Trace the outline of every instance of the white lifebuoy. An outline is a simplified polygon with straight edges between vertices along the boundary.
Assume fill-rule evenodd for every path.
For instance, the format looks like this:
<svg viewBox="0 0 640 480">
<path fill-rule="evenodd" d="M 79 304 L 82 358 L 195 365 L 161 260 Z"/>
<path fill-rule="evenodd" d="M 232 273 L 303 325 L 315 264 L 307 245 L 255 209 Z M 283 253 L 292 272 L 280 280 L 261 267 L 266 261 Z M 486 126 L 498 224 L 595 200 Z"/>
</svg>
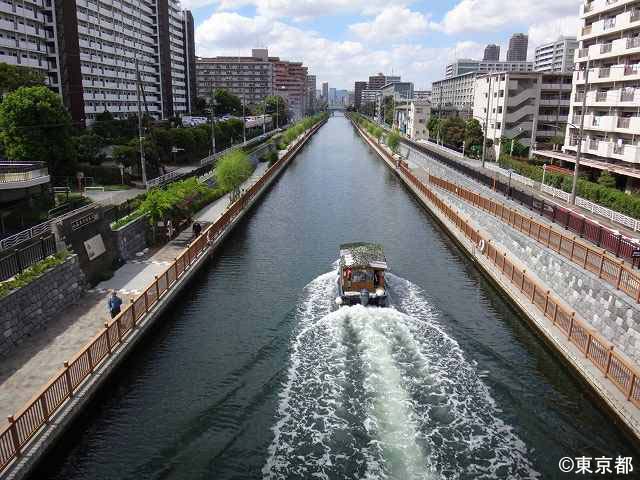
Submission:
<svg viewBox="0 0 640 480">
<path fill-rule="evenodd" d="M 478 244 L 478 248 L 481 253 L 483 253 L 485 248 L 485 241 L 482 239 L 481 239 Z"/>
</svg>

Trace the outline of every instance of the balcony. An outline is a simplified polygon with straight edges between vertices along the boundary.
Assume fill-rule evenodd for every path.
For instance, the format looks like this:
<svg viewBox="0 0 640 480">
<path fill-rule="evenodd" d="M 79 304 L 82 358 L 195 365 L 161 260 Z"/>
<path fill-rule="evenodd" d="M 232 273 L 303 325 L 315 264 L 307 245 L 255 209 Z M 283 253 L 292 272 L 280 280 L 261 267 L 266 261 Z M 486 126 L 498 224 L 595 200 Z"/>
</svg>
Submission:
<svg viewBox="0 0 640 480">
<path fill-rule="evenodd" d="M 608 97 L 608 92 L 606 91 L 598 91 L 597 93 L 596 91 L 595 101 L 598 102 L 606 102 Z"/>
<path fill-rule="evenodd" d="M 640 163 L 640 146 L 634 145 L 625 144 L 621 144 L 616 142 L 617 143 L 612 143 L 611 154 L 616 156 L 614 158 L 630 163 L 634 163 L 635 164 Z"/>
<path fill-rule="evenodd" d="M 22 163 L 4 162 L 0 162 L 0 190 L 20 189 L 42 184 L 50 182 L 47 168 L 44 162 L 26 162 Z"/>
<path fill-rule="evenodd" d="M 599 143 L 600 143 L 598 139 L 590 139 L 588 142 L 588 149 L 597 151 L 598 149 Z"/>
<path fill-rule="evenodd" d="M 598 69 L 598 78 L 606 78 L 610 77 L 611 70 L 610 67 L 602 67 Z"/>
<path fill-rule="evenodd" d="M 640 19 L 640 9 L 635 9 L 631 12 L 630 17 L 630 21 L 632 22 L 639 21 Z"/>
</svg>

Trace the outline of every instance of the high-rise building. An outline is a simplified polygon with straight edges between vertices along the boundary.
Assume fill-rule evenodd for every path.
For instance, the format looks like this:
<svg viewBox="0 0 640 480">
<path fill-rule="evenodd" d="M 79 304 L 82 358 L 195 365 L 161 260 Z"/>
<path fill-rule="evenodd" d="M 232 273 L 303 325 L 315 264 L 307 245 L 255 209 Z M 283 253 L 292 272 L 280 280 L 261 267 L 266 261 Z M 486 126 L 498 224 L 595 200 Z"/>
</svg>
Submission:
<svg viewBox="0 0 640 480">
<path fill-rule="evenodd" d="M 491 61 L 467 59 L 457 59 L 456 61 L 446 66 L 445 78 L 450 78 L 472 72 L 486 73 L 506 71 L 509 72 L 522 72 L 533 71 L 534 66 L 533 62 L 515 61 Z"/>
<path fill-rule="evenodd" d="M 293 62 L 281 60 L 277 57 L 269 57 L 269 62 L 274 63 L 274 92 L 282 97 L 286 100 L 288 109 L 294 120 L 302 118 L 305 114 L 307 89 L 306 85 L 307 69 L 301 62 Z"/>
<path fill-rule="evenodd" d="M 376 74 L 378 75 L 371 76 L 369 77 L 368 86 L 369 89 L 381 89 L 385 85 L 389 83 L 396 82 L 401 82 L 401 76 L 386 76 L 381 73 Z"/>
<path fill-rule="evenodd" d="M 569 72 L 573 71 L 574 60 L 574 55 L 578 45 L 576 37 L 568 37 L 561 36 L 557 40 L 540 45 L 535 48 L 534 70 L 541 72 Z"/>
<path fill-rule="evenodd" d="M 521 33 L 517 33 L 512 35 L 509 42 L 509 47 L 507 52 L 507 56 L 506 60 L 514 62 L 521 61 L 523 62 L 527 60 L 528 42 L 528 35 Z"/>
<path fill-rule="evenodd" d="M 315 110 L 316 100 L 316 91 L 317 81 L 315 75 L 307 75 L 307 108 L 309 112 L 313 112 Z"/>
<path fill-rule="evenodd" d="M 483 59 L 485 61 L 499 61 L 500 53 L 500 46 L 495 44 L 489 44 L 485 47 Z"/>
<path fill-rule="evenodd" d="M 336 102 L 336 88 L 329 88 L 329 104 L 335 104 Z"/>
<path fill-rule="evenodd" d="M 356 81 L 354 87 L 354 105 L 356 110 L 359 111 L 362 104 L 362 91 L 368 87 L 368 83 L 364 81 Z"/>
<path fill-rule="evenodd" d="M 195 52 L 194 29 L 194 22 L 193 17 L 190 11 L 186 10 L 183 13 L 183 22 L 184 36 L 183 40 L 184 44 L 184 49 L 187 97 L 187 110 L 190 114 L 195 106 L 197 97 L 196 74 L 196 61 Z"/>
<path fill-rule="evenodd" d="M 579 130 L 573 126 L 584 124 L 584 136 L 581 140 L 581 150 L 584 160 L 592 160 L 592 167 L 601 170 L 608 169 L 623 176 L 627 168 L 636 168 L 640 161 L 640 113 L 638 109 L 640 102 L 640 0 L 620 2 L 613 2 L 606 0 L 594 0 L 581 6 L 580 16 L 582 25 L 578 35 L 579 48 L 575 56 L 576 70 L 573 74 L 573 86 L 570 116 L 563 149 L 569 153 L 563 160 L 576 162 L 574 156 L 579 140 Z M 586 69 L 589 64 L 588 79 Z M 584 100 L 587 105 L 583 111 Z"/>
<path fill-rule="evenodd" d="M 323 82 L 322 85 L 322 97 L 324 102 L 327 103 L 329 102 L 329 86 L 328 82 Z"/>
</svg>

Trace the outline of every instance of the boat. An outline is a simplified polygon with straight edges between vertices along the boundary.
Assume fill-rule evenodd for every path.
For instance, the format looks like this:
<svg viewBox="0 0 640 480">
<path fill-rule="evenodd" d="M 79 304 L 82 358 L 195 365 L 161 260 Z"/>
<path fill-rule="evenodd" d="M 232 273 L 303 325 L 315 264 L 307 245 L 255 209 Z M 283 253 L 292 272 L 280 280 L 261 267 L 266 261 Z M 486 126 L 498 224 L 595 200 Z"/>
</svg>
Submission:
<svg viewBox="0 0 640 480">
<path fill-rule="evenodd" d="M 388 297 L 385 282 L 385 273 L 387 269 L 386 260 L 382 246 L 378 244 L 361 242 L 341 244 L 338 277 L 338 296 L 335 303 L 339 306 L 360 304 L 366 306 L 370 305 L 385 307 L 388 302 Z"/>
</svg>

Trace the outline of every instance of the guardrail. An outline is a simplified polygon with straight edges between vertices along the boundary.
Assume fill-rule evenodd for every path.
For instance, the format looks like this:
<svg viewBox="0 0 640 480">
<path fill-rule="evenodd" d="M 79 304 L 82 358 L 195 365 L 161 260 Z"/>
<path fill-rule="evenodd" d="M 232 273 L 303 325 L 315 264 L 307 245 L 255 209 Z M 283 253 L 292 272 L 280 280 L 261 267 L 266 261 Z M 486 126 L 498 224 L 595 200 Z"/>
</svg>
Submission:
<svg viewBox="0 0 640 480">
<path fill-rule="evenodd" d="M 619 257 L 633 259 L 633 250 L 640 247 L 640 245 L 636 240 L 625 236 L 620 233 L 587 218 L 583 215 L 554 203 L 525 192 L 484 173 L 432 150 L 428 150 L 422 143 L 413 143 L 416 148 L 430 155 L 438 161 L 509 198 L 512 198 L 533 211 L 546 217 L 551 221 L 571 231 Z"/>
<path fill-rule="evenodd" d="M 233 203 L 217 221 L 207 227 L 169 266 L 165 271 L 161 274 L 114 319 L 105 323 L 104 328 L 78 353 L 68 362 L 64 362 L 64 368 L 54 376 L 36 396 L 14 416 L 8 417 L 9 425 L 0 432 L 0 473 L 16 458 L 21 456 L 26 445 L 64 404 L 66 400 L 70 399 L 87 378 L 120 347 L 136 328 L 149 314 L 160 299 L 167 295 L 185 273 L 218 238 L 223 234 L 225 230 L 242 211 L 270 178 L 278 173 L 282 167 L 325 122 L 321 121 L 302 135 L 296 144 L 288 149 L 284 156 L 267 169 L 264 174 Z"/>
<path fill-rule="evenodd" d="M 452 209 L 412 173 L 404 162 L 392 158 L 386 151 L 382 151 L 387 160 L 439 210 L 471 241 L 477 245 L 485 244 L 485 250 L 478 249 L 479 253 L 491 261 L 494 266 L 509 283 L 514 286 L 548 319 L 566 335 L 568 340 L 576 346 L 625 396 L 635 407 L 640 407 L 640 372 L 629 364 L 621 355 L 614 351 L 614 346 L 583 321 L 576 317 L 576 312 L 566 308 L 558 299 L 523 270 L 519 270 L 514 263 L 509 260 L 506 252 L 500 253 L 487 236 L 483 235 Z M 367 134 L 356 125 L 361 134 L 373 142 Z"/>
<path fill-rule="evenodd" d="M 13 253 L 0 258 L 0 282 L 4 281 L 22 272 L 34 264 L 56 253 L 56 245 L 54 236 L 50 234 L 41 238 L 38 242 L 34 243 L 22 249 L 17 250 Z"/>
<path fill-rule="evenodd" d="M 634 298 L 636 302 L 640 302 L 640 276 L 625 266 L 624 262 L 611 258 L 602 251 L 596 251 L 583 243 L 553 230 L 548 226 L 537 222 L 513 209 L 493 200 L 471 191 L 451 182 L 429 174 L 429 182 L 455 195 L 473 205 L 495 216 L 517 230 L 563 256 L 582 268 L 594 273 L 601 279 Z"/>
</svg>

